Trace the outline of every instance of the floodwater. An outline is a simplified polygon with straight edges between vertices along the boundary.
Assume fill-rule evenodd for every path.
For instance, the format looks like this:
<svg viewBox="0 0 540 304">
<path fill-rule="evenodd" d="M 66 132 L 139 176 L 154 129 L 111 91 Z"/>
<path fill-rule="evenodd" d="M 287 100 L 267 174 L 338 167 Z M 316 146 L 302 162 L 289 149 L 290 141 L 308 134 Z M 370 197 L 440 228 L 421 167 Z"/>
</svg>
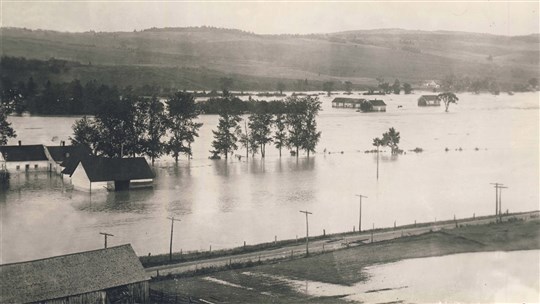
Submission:
<svg viewBox="0 0 540 304">
<path fill-rule="evenodd" d="M 540 301 L 540 279 L 538 275 L 538 270 L 540 266 L 540 250 L 528 250 L 526 251 L 466 253 L 435 257 L 402 260 L 397 262 L 372 266 L 364 269 L 369 279 L 365 282 L 361 282 L 348 286 L 312 281 L 301 280 L 280 276 L 259 273 L 243 272 L 244 275 L 258 276 L 282 282 L 298 292 L 314 297 L 335 296 L 341 296 L 346 300 L 363 303 L 536 303 Z M 218 282 L 224 284 L 232 285 L 227 282 Z"/>
<path fill-rule="evenodd" d="M 190 161 L 183 159 L 176 167 L 171 157 L 165 156 L 155 165 L 156 177 L 154 189 L 125 192 L 95 192 L 91 194 L 65 189 L 59 176 L 46 173 L 13 174 L 8 190 L 0 190 L 1 249 L 0 263 L 8 263 L 103 247 L 102 231 L 114 234 L 108 241 L 109 246 L 131 243 L 138 255 L 165 253 L 169 250 L 170 222 L 167 217 L 174 216 L 182 221 L 174 223 L 174 251 L 219 249 L 270 241 L 305 235 L 305 217 L 299 210 L 308 210 L 314 214 L 309 217 L 310 235 L 348 231 L 358 224 L 358 199 L 354 194 L 363 194 L 362 228 L 390 226 L 417 222 L 493 214 L 495 195 L 491 182 L 499 182 L 509 186 L 502 193 L 502 208 L 511 212 L 537 210 L 539 198 L 539 93 L 523 93 L 512 96 L 460 94 L 458 104 L 451 105 L 449 114 L 442 107 L 420 108 L 416 106 L 417 95 L 383 96 L 388 108 L 386 113 L 358 113 L 352 109 L 331 109 L 331 97 L 322 96 L 323 108 L 317 122 L 322 135 L 316 155 L 291 157 L 286 150 L 280 159 L 277 150 L 267 148 L 267 157 L 239 161 L 235 158 L 217 161 L 209 160 L 213 130 L 217 123 L 217 115 L 206 115 L 199 118 L 204 125 L 194 145 L 194 158 Z M 25 145 L 39 143 L 55 145 L 71 136 L 71 126 L 78 117 L 9 117 L 19 137 L 9 143 L 22 140 Z M 362 152 L 373 149 L 372 140 L 390 128 L 395 127 L 401 134 L 400 146 L 407 154 L 391 157 L 388 150 L 381 154 L 380 177 L 376 180 L 376 155 Z M 423 148 L 423 153 L 409 152 L 416 147 Z"/>
</svg>

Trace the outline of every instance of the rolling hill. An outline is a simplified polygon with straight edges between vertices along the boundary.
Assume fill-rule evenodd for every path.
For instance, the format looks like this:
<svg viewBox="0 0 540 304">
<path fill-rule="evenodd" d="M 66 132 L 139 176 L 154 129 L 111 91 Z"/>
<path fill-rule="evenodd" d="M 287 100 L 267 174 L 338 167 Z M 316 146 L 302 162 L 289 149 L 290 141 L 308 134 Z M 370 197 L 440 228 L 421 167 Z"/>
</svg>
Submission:
<svg viewBox="0 0 540 304">
<path fill-rule="evenodd" d="M 295 35 L 260 35 L 238 30 L 198 27 L 194 28 L 154 28 L 137 32 L 95 32 L 73 33 L 13 28 L 1 28 L 1 55 L 45 60 L 51 58 L 60 59 L 82 63 L 60 78 L 96 79 L 121 85 L 145 83 L 192 89 L 216 89 L 219 77 L 228 76 L 235 78 L 236 89 L 261 89 L 274 90 L 276 82 L 281 80 L 292 86 L 298 80 L 308 79 L 313 84 L 329 80 L 340 81 L 350 81 L 356 84 L 374 85 L 378 76 L 391 81 L 396 78 L 416 84 L 432 79 L 440 79 L 450 74 L 474 78 L 492 77 L 502 84 L 522 83 L 533 77 L 538 77 L 540 52 L 539 35 L 509 37 L 485 34 L 439 31 L 433 32 L 392 29 L 351 31 L 327 34 Z"/>
</svg>

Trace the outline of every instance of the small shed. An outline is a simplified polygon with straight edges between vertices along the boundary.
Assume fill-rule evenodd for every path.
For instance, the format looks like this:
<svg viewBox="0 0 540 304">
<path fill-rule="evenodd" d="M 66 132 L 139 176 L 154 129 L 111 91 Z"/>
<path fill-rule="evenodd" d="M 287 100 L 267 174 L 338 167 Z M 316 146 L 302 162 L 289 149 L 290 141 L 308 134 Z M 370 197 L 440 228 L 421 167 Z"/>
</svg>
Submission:
<svg viewBox="0 0 540 304">
<path fill-rule="evenodd" d="M 333 99 L 332 103 L 332 107 L 335 108 L 360 108 L 360 106 L 365 100 L 366 99 L 346 98 L 338 97 Z"/>
<path fill-rule="evenodd" d="M 75 303 L 84 304 L 129 303 L 149 303 L 149 279 L 139 259 L 129 244 L 114 247 L 59 256 L 32 261 L 0 265 L 0 303 Z"/>
<path fill-rule="evenodd" d="M 382 100 L 375 99 L 373 100 L 369 100 L 369 102 L 372 106 L 372 110 L 370 111 L 377 112 L 386 112 L 386 103 Z"/>
<path fill-rule="evenodd" d="M 20 140 L 18 145 L 0 146 L 0 153 L 2 156 L 5 168 L 9 171 L 15 172 L 18 171 L 26 172 L 35 171 L 46 171 L 50 170 L 50 162 L 47 156 L 43 145 L 22 145 Z"/>
<path fill-rule="evenodd" d="M 422 95 L 418 100 L 418 106 L 422 106 L 420 107 L 427 106 L 440 106 L 440 100 L 438 96 L 439 95 Z"/>
<path fill-rule="evenodd" d="M 110 158 L 89 156 L 77 157 L 74 160 L 68 159 L 62 164 L 66 165 L 62 173 L 70 176 L 72 185 L 76 190 L 89 191 L 98 189 L 117 190 L 126 190 L 134 188 L 151 187 L 155 176 L 145 158 L 141 157 L 131 158 Z"/>
</svg>

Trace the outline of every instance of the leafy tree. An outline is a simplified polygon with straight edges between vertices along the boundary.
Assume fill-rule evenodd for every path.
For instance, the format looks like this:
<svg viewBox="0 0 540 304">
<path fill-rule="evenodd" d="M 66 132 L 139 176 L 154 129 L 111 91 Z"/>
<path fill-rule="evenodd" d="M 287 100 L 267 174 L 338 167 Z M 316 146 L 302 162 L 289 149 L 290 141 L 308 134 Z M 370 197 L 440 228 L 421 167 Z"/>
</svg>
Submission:
<svg viewBox="0 0 540 304">
<path fill-rule="evenodd" d="M 392 84 L 392 89 L 394 94 L 400 94 L 401 90 L 401 86 L 399 80 L 397 79 L 395 79 L 393 86 Z"/>
<path fill-rule="evenodd" d="M 277 90 L 281 93 L 279 94 L 283 94 L 283 92 L 286 88 L 286 87 L 284 83 L 280 81 L 280 83 L 279 81 L 276 86 Z"/>
<path fill-rule="evenodd" d="M 360 110 L 363 112 L 371 112 L 373 110 L 373 106 L 370 101 L 364 100 L 360 105 Z"/>
<path fill-rule="evenodd" d="M 250 158 L 249 157 L 249 153 L 251 145 L 253 142 L 251 139 L 250 135 L 250 131 L 248 130 L 247 123 L 247 119 L 244 119 L 244 132 L 240 134 L 239 143 L 240 141 L 242 147 L 246 149 L 246 159 Z"/>
<path fill-rule="evenodd" d="M 308 158 L 311 152 L 315 152 L 315 149 L 320 139 L 321 133 L 320 131 L 317 131 L 317 125 L 316 118 L 318 113 L 321 109 L 321 102 L 316 98 L 307 97 L 305 100 L 306 104 L 305 122 L 305 126 L 303 134 L 303 140 L 302 147 L 307 153 Z"/>
<path fill-rule="evenodd" d="M 14 130 L 11 126 L 11 123 L 8 122 L 7 119 L 9 112 L 8 108 L 2 103 L 0 105 L 0 145 L 6 145 L 7 143 L 8 138 L 15 138 L 16 134 Z"/>
<path fill-rule="evenodd" d="M 380 91 L 385 92 L 383 93 L 388 94 L 392 92 L 392 88 L 388 82 L 381 82 L 383 83 L 379 83 L 378 87 Z"/>
<path fill-rule="evenodd" d="M 282 148 L 287 146 L 287 135 L 286 126 L 287 128 L 286 122 L 285 115 L 281 113 L 279 113 L 275 115 L 274 124 L 276 128 L 276 130 L 273 139 L 275 147 L 279 150 L 279 155 L 281 158 L 282 152 Z"/>
<path fill-rule="evenodd" d="M 164 106 L 155 96 L 150 99 L 146 98 L 140 99 L 136 105 L 136 110 L 139 117 L 135 119 L 138 120 L 142 128 L 138 131 L 142 133 L 141 144 L 141 152 L 150 158 L 153 166 L 154 165 L 155 159 L 161 156 L 166 150 L 166 144 L 162 140 L 166 133 L 168 128 L 168 120 L 164 110 Z"/>
<path fill-rule="evenodd" d="M 315 151 L 315 148 L 321 136 L 321 132 L 317 130 L 316 118 L 321 108 L 321 103 L 317 97 L 313 98 L 309 96 L 302 98 L 292 96 L 287 99 L 287 109 L 286 120 L 288 128 L 288 133 L 287 146 L 295 148 L 296 155 L 298 158 L 300 148 L 306 151 L 309 157 L 310 153 Z"/>
<path fill-rule="evenodd" d="M 261 157 L 264 158 L 265 156 L 265 152 L 266 144 L 272 142 L 271 130 L 273 122 L 273 115 L 268 112 L 268 104 L 265 102 L 260 102 L 257 107 L 254 114 L 250 115 L 249 120 L 250 135 L 252 140 L 260 149 Z"/>
<path fill-rule="evenodd" d="M 90 148 L 93 154 L 97 154 L 97 148 L 100 137 L 99 130 L 94 120 L 83 116 L 83 118 L 75 122 L 72 128 L 74 133 L 74 137 L 69 137 L 73 145 L 82 145 L 86 146 Z"/>
<path fill-rule="evenodd" d="M 224 98 L 222 101 L 222 107 L 220 111 L 217 130 L 212 130 L 214 137 L 214 141 L 211 143 L 214 150 L 210 151 L 214 155 L 221 154 L 227 159 L 229 154 L 237 149 L 238 134 L 241 132 L 239 124 L 241 120 L 239 113 L 233 110 L 231 106 L 232 102 L 230 98 Z"/>
<path fill-rule="evenodd" d="M 195 100 L 192 94 L 182 92 L 178 92 L 166 101 L 169 113 L 169 118 L 170 138 L 165 147 L 166 151 L 174 157 L 176 163 L 180 154 L 184 154 L 188 156 L 188 158 L 192 156 L 192 152 L 191 145 L 198 136 L 198 130 L 204 124 L 193 121 L 198 118 L 198 113 Z"/>
<path fill-rule="evenodd" d="M 353 86 L 352 82 L 348 81 L 347 81 L 344 83 L 345 87 L 345 91 L 350 94 L 351 94 Z"/>
<path fill-rule="evenodd" d="M 457 104 L 458 98 L 454 93 L 450 92 L 446 92 L 438 95 L 438 98 L 444 102 L 445 106 L 445 112 L 448 112 L 449 107 L 450 103 L 454 103 Z"/>
<path fill-rule="evenodd" d="M 330 96 L 332 91 L 333 91 L 334 86 L 334 82 L 332 81 L 328 81 L 323 83 L 323 91 L 327 92 L 328 96 Z"/>
<path fill-rule="evenodd" d="M 412 88 L 410 84 L 408 83 L 403 83 L 403 90 L 405 94 L 411 94 L 412 90 Z"/>
<path fill-rule="evenodd" d="M 388 132 L 384 133 L 383 136 L 382 141 L 377 139 L 376 140 L 378 140 L 378 143 L 382 143 L 382 144 L 391 148 L 392 154 L 396 154 L 400 151 L 398 146 L 400 139 L 400 133 L 398 132 L 392 127 L 393 128 L 390 128 Z M 376 142 L 374 139 L 374 143 L 377 143 Z"/>
</svg>

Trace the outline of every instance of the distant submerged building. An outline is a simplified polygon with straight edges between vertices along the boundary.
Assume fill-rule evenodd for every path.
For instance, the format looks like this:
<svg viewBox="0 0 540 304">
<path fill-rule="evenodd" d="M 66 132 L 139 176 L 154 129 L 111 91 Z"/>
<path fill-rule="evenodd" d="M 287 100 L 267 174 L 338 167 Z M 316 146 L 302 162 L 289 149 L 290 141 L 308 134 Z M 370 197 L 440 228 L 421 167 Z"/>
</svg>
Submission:
<svg viewBox="0 0 540 304">
<path fill-rule="evenodd" d="M 18 145 L 4 146 L 0 146 L 0 154 L 2 154 L 2 160 L 5 170 L 13 172 L 19 171 L 23 172 L 38 171 L 47 171 L 51 170 L 50 161 L 46 154 L 45 147 L 42 145 L 23 145 L 19 140 Z"/>
<path fill-rule="evenodd" d="M 332 107 L 335 108 L 360 108 L 360 105 L 367 100 L 363 99 L 350 98 L 336 97 L 332 102 Z"/>
<path fill-rule="evenodd" d="M 149 277 L 146 273 L 139 259 L 130 245 L 122 245 L 114 247 L 59 256 L 32 261 L 0 265 L 0 303 L 38 303 L 43 304 L 58 303 L 100 304 L 117 303 L 149 303 Z"/>
<path fill-rule="evenodd" d="M 440 106 L 440 100 L 438 96 L 439 95 L 422 95 L 418 100 L 418 106 Z"/>
</svg>

